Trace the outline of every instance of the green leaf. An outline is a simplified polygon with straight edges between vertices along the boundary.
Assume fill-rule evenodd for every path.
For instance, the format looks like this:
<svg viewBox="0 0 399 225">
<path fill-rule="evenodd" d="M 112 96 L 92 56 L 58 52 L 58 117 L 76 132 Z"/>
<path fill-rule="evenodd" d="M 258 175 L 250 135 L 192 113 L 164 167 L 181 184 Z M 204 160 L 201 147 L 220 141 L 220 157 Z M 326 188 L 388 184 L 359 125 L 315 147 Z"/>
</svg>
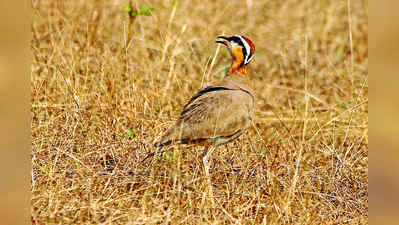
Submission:
<svg viewBox="0 0 399 225">
<path fill-rule="evenodd" d="M 164 151 L 163 157 L 164 155 L 164 160 L 167 161 L 169 161 L 170 157 L 169 153 L 165 152 Z"/>
<path fill-rule="evenodd" d="M 228 71 L 228 67 L 226 66 L 221 70 L 223 74 L 226 74 Z"/>
<path fill-rule="evenodd" d="M 128 6 L 126 6 L 125 9 L 126 12 L 131 12 L 132 10 L 132 8 Z"/>
<path fill-rule="evenodd" d="M 138 136 L 137 135 L 136 131 L 134 130 L 130 130 L 132 129 L 128 128 L 127 132 L 129 136 L 134 137 Z"/>
<path fill-rule="evenodd" d="M 154 8 L 152 8 L 142 7 L 139 12 L 139 14 L 143 15 L 147 15 L 148 16 L 152 14 L 152 11 L 154 11 Z"/>
<path fill-rule="evenodd" d="M 50 171 L 50 167 L 46 165 L 42 165 L 40 168 L 40 169 L 43 173 L 48 174 Z"/>
<path fill-rule="evenodd" d="M 134 11 L 130 13 L 132 14 L 131 15 L 134 17 L 138 14 L 136 13 L 138 12 Z"/>
</svg>

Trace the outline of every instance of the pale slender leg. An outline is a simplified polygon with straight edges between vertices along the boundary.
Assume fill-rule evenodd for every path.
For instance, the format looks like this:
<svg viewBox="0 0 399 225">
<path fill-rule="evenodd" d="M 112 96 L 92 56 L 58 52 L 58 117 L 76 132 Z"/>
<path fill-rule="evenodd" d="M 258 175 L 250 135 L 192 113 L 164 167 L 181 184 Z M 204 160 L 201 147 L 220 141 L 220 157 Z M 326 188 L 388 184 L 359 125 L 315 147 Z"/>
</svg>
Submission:
<svg viewBox="0 0 399 225">
<path fill-rule="evenodd" d="M 214 199 L 213 191 L 210 174 L 209 173 L 209 164 L 208 162 L 209 158 L 214 150 L 215 150 L 215 147 L 211 146 L 213 147 L 205 147 L 203 154 L 203 165 L 206 177 L 207 177 L 209 192 L 210 196 L 213 206 L 214 206 Z"/>
</svg>

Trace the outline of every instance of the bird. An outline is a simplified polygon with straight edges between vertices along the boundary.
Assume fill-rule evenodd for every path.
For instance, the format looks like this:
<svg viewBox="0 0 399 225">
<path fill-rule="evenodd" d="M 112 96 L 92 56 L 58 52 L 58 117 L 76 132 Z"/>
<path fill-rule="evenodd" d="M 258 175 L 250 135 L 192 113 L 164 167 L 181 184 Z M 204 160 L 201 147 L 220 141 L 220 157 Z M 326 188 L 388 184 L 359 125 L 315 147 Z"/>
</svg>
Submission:
<svg viewBox="0 0 399 225">
<path fill-rule="evenodd" d="M 238 138 L 249 128 L 251 123 L 254 119 L 255 107 L 255 92 L 251 87 L 246 68 L 253 58 L 255 51 L 255 46 L 250 39 L 242 35 L 235 35 L 231 36 L 218 36 L 216 43 L 225 45 L 232 59 L 230 67 L 222 80 L 212 83 L 208 86 L 200 90 L 192 96 L 184 107 L 176 123 L 168 129 L 160 139 L 153 144 L 157 149 L 174 144 L 192 144 L 204 146 L 202 157 L 203 168 L 210 184 L 209 166 L 208 161 L 213 151 L 219 146 L 230 142 Z"/>
</svg>

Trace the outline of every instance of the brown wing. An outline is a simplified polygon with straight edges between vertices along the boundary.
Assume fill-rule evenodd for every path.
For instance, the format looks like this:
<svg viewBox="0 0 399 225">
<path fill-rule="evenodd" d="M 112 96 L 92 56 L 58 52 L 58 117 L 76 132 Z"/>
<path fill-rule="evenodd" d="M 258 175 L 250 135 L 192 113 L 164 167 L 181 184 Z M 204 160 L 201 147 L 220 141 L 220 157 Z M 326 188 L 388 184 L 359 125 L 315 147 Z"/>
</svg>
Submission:
<svg viewBox="0 0 399 225">
<path fill-rule="evenodd" d="M 211 86 L 200 91 L 194 96 L 190 100 L 185 106 L 178 120 L 174 126 L 169 129 L 161 140 L 157 145 L 166 145 L 173 142 L 196 143 L 220 137 L 231 136 L 248 127 L 250 122 L 251 116 L 253 112 L 253 99 L 249 94 L 239 89 L 231 89 L 223 87 Z"/>
</svg>

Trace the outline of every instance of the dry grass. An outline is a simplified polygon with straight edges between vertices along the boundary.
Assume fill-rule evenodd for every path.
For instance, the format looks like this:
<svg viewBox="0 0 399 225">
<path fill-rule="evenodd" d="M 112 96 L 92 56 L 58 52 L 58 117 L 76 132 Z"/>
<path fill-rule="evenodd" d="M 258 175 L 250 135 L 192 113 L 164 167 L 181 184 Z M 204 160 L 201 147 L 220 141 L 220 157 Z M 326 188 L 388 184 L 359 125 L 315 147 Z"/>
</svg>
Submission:
<svg viewBox="0 0 399 225">
<path fill-rule="evenodd" d="M 367 0 L 318 0 L 262 1 L 250 0 L 134 1 L 135 5 L 155 8 L 153 16 L 138 16 L 128 33 L 128 17 L 124 9 L 128 1 L 58 1 L 42 0 L 34 10 L 32 47 L 33 57 L 31 82 L 32 142 L 32 223 L 45 223 L 186 224 L 366 224 L 368 219 L 368 41 Z M 230 62 L 226 50 L 218 47 L 214 42 L 219 34 L 243 34 L 251 38 L 256 46 L 255 57 L 248 70 L 257 96 L 256 123 L 247 133 L 233 143 L 218 148 L 211 158 L 211 174 L 217 204 L 214 208 L 205 192 L 207 183 L 201 171 L 201 148 L 194 146 L 171 146 L 168 153 L 157 158 L 152 167 L 139 164 L 140 160 L 153 149 L 152 144 L 178 116 L 184 104 L 193 93 L 208 82 L 221 79 Z M 112 169 L 107 166 L 113 159 L 117 165 Z"/>
</svg>

